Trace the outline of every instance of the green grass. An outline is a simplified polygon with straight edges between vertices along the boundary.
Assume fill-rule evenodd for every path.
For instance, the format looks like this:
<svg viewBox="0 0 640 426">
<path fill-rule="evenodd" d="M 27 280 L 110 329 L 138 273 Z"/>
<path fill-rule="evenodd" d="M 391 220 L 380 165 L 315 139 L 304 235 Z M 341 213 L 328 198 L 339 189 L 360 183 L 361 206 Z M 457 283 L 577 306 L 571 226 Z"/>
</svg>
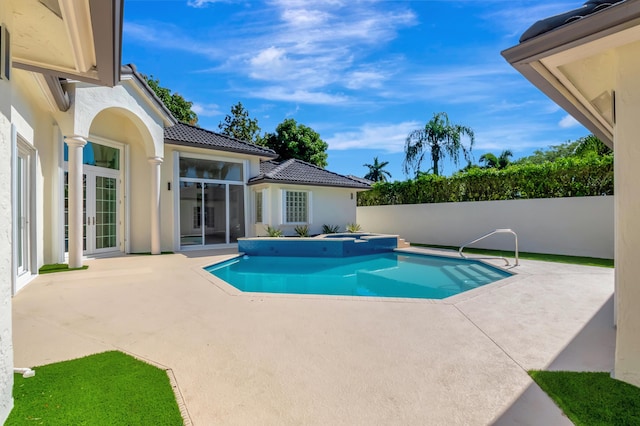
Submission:
<svg viewBox="0 0 640 426">
<path fill-rule="evenodd" d="M 36 376 L 24 379 L 19 373 L 14 375 L 14 395 L 15 406 L 4 426 L 32 424 L 33 425 L 182 425 L 183 421 L 171 386 L 166 372 L 121 352 L 111 351 L 74 360 L 51 364 L 35 368 Z"/>
<path fill-rule="evenodd" d="M 575 425 L 595 426 L 600 425 L 640 425 L 640 388 L 611 378 L 609 373 L 538 371 L 533 370 L 528 372 L 534 380 L 555 402 Z"/>
<path fill-rule="evenodd" d="M 39 270 L 39 274 L 44 274 L 60 272 L 65 272 L 79 270 L 83 270 L 88 269 L 87 264 L 79 268 L 69 268 L 68 264 L 56 264 L 47 264 L 42 266 Z"/>
<path fill-rule="evenodd" d="M 613 268 L 614 266 L 614 259 L 607 259 L 587 257 L 537 253 L 519 252 L 520 259 L 538 260 L 541 261 L 572 264 Z M 508 258 L 515 258 L 515 252 L 511 251 L 470 248 L 464 248 L 464 254 L 474 254 L 492 256 L 500 256 Z M 411 243 L 414 246 L 449 249 L 457 251 L 460 247 Z"/>
</svg>

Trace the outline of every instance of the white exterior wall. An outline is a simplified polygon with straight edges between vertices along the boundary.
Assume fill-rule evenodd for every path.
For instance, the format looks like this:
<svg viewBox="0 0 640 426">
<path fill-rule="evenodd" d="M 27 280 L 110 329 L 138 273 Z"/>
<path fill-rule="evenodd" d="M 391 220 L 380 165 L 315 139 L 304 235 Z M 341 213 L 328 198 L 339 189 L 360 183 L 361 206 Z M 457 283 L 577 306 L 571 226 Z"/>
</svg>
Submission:
<svg viewBox="0 0 640 426">
<path fill-rule="evenodd" d="M 265 226 L 269 225 L 281 229 L 287 237 L 296 235 L 294 228 L 298 225 L 285 224 L 283 214 L 284 207 L 283 190 L 302 191 L 308 191 L 311 195 L 311 221 L 308 225 L 310 234 L 321 234 L 323 224 L 340 226 L 340 230 L 344 231 L 347 224 L 356 222 L 356 190 L 345 188 L 278 184 L 269 184 L 265 185 L 257 185 L 249 187 L 251 191 L 251 219 L 255 236 L 266 236 Z M 263 214 L 263 223 L 255 224 L 255 191 L 266 189 L 263 198 L 264 209 Z"/>
<path fill-rule="evenodd" d="M 11 300 L 13 273 L 11 261 L 12 257 L 12 214 L 11 191 L 11 93 L 11 83 L 0 79 L 0 423 L 3 424 L 10 412 L 13 406 L 12 390 L 13 386 L 13 357 L 12 334 Z M 0 2 L 0 25 L 7 25 L 11 31 L 11 14 L 6 2 Z"/>
<path fill-rule="evenodd" d="M 614 197 L 577 197 L 567 198 L 447 203 L 361 207 L 357 208 L 357 220 L 365 231 L 400 235 L 408 241 L 417 243 L 453 246 L 459 246 L 497 228 L 512 228 L 518 235 L 520 251 L 606 258 L 614 258 Z M 473 245 L 480 248 L 514 250 L 514 237 L 509 234 L 497 234 Z"/>
<path fill-rule="evenodd" d="M 637 164 L 640 159 L 640 82 L 637 78 L 640 73 L 640 58 L 637 54 L 638 42 L 619 50 L 618 57 L 616 92 L 616 123 L 614 131 L 615 148 L 616 244 L 615 274 L 617 311 L 617 326 L 615 370 L 614 375 L 618 379 L 640 386 L 640 291 L 640 264 L 638 257 L 640 246 L 640 191 L 637 186 L 640 181 L 640 169 Z"/>
</svg>

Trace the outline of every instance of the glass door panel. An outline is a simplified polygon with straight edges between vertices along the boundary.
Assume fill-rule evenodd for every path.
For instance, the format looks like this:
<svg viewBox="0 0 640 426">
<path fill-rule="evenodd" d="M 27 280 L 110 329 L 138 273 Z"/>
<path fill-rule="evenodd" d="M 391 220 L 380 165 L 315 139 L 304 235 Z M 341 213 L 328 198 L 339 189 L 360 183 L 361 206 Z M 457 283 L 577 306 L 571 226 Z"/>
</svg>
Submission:
<svg viewBox="0 0 640 426">
<path fill-rule="evenodd" d="M 95 206 L 95 232 L 96 250 L 108 249 L 117 247 L 117 224 L 116 220 L 117 214 L 117 179 L 112 177 L 96 176 L 95 187 L 96 195 Z"/>
<path fill-rule="evenodd" d="M 203 221 L 202 204 L 202 184 L 194 182 L 180 182 L 180 242 L 181 246 L 203 245 L 203 236 L 202 225 Z"/>
<path fill-rule="evenodd" d="M 204 231 L 204 240 L 206 245 L 213 244 L 226 244 L 226 184 L 221 184 L 204 183 L 204 199 L 203 222 L 205 224 Z"/>
<path fill-rule="evenodd" d="M 244 201 L 244 187 L 241 185 L 229 185 L 229 242 L 233 243 L 237 242 L 238 238 L 245 236 L 245 224 Z"/>
<path fill-rule="evenodd" d="M 19 276 L 27 271 L 25 268 L 28 261 L 28 244 L 29 240 L 28 229 L 26 221 L 25 194 L 26 184 L 25 159 L 19 155 L 17 159 L 16 183 L 17 189 L 16 193 L 18 230 L 17 235 L 17 272 Z"/>
</svg>

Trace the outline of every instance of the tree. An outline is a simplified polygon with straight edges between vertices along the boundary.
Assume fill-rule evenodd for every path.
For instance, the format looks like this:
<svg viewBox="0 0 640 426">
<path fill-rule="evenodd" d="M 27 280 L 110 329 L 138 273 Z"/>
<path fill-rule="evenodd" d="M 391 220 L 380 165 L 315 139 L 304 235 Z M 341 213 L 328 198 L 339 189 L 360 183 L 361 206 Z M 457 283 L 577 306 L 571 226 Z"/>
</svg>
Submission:
<svg viewBox="0 0 640 426">
<path fill-rule="evenodd" d="M 411 132 L 408 136 L 405 143 L 405 158 L 403 164 L 404 171 L 407 175 L 412 168 L 416 173 L 420 171 L 420 166 L 427 151 L 430 153 L 432 168 L 434 174 L 439 176 L 440 168 L 440 161 L 447 156 L 451 157 L 455 165 L 458 165 L 460 151 L 462 151 L 465 160 L 470 161 L 472 148 L 474 143 L 474 135 L 473 130 L 469 127 L 450 123 L 448 116 L 444 111 L 440 113 L 435 113 L 432 119 L 425 125 L 424 129 L 418 129 Z M 462 143 L 462 136 L 469 136 L 470 141 L 468 147 Z"/>
<path fill-rule="evenodd" d="M 154 79 L 153 75 L 149 76 L 143 75 L 143 77 L 152 89 L 176 119 L 181 122 L 193 125 L 197 125 L 198 119 L 197 115 L 191 108 L 193 103 L 184 99 L 179 93 L 173 93 L 168 89 L 161 86 L 158 79 Z"/>
<path fill-rule="evenodd" d="M 285 160 L 292 158 L 299 159 L 316 165 L 323 168 L 327 166 L 327 154 L 328 144 L 320 138 L 320 135 L 312 129 L 302 124 L 297 124 L 294 119 L 289 118 L 285 120 L 277 126 L 275 133 L 266 133 L 259 144 L 274 150 L 278 154 L 280 159 Z"/>
<path fill-rule="evenodd" d="M 589 135 L 573 141 L 568 141 L 559 145 L 552 145 L 543 150 L 535 150 L 532 155 L 520 158 L 512 163 L 517 164 L 541 164 L 545 162 L 553 162 L 562 158 L 577 157 L 583 157 L 591 155 L 601 156 L 610 155 L 614 152 L 594 135 Z"/>
<path fill-rule="evenodd" d="M 579 156 L 596 155 L 600 156 L 605 155 L 609 155 L 613 153 L 613 150 L 603 143 L 600 139 L 595 136 L 593 134 L 580 138 L 576 141 L 577 145 L 575 149 L 575 154 Z"/>
<path fill-rule="evenodd" d="M 227 114 L 222 122 L 219 123 L 218 128 L 220 129 L 221 133 L 244 141 L 255 143 L 259 142 L 260 138 L 260 128 L 257 119 L 250 118 L 248 112 L 244 107 L 240 101 L 237 104 L 231 107 L 231 114 Z"/>
<path fill-rule="evenodd" d="M 499 157 L 496 157 L 494 154 L 490 153 L 483 154 L 479 159 L 479 162 L 485 164 L 485 168 L 492 168 L 503 169 L 510 164 L 510 159 L 513 155 L 510 150 L 503 150 Z"/>
<path fill-rule="evenodd" d="M 387 182 L 387 177 L 391 178 L 391 174 L 383 168 L 390 163 L 387 161 L 379 163 L 378 157 L 374 157 L 374 161 L 373 164 L 364 164 L 363 166 L 369 168 L 369 172 L 363 177 L 374 182 Z"/>
</svg>

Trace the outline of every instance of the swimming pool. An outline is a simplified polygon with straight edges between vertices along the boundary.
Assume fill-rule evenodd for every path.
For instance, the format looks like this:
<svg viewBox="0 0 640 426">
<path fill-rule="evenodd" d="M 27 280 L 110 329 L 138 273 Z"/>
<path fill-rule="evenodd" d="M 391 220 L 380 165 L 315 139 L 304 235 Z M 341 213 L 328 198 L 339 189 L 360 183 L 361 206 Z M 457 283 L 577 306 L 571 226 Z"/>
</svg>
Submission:
<svg viewBox="0 0 640 426">
<path fill-rule="evenodd" d="M 339 258 L 266 256 L 244 256 L 207 267 L 207 271 L 243 292 L 283 293 L 358 296 L 442 299 L 511 276 L 510 273 L 477 261 L 444 257 L 393 252 L 379 254 Z"/>
</svg>

